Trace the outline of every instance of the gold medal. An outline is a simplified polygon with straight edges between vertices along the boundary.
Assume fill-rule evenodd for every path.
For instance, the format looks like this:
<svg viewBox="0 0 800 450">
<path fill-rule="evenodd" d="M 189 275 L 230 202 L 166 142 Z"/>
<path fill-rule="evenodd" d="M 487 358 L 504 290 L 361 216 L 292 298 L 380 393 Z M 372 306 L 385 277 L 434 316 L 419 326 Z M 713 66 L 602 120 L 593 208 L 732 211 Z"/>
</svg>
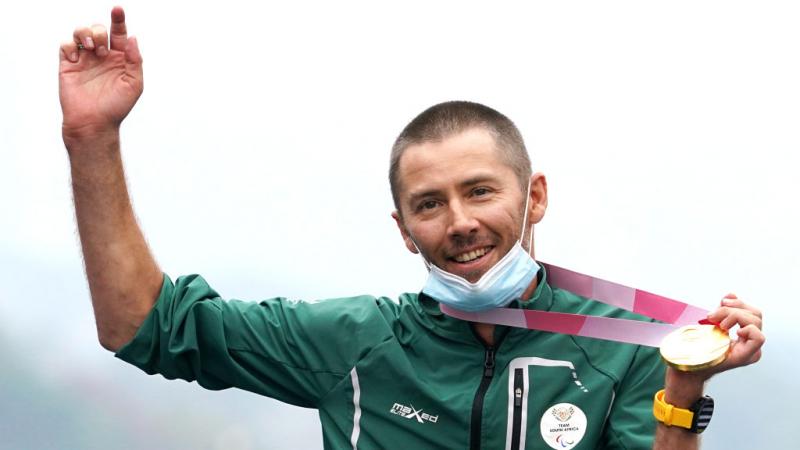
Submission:
<svg viewBox="0 0 800 450">
<path fill-rule="evenodd" d="M 682 371 L 696 371 L 715 366 L 724 361 L 729 353 L 731 340 L 727 333 L 715 325 L 686 325 L 668 334 L 661 342 L 660 351 L 662 359 L 670 366 Z"/>
</svg>

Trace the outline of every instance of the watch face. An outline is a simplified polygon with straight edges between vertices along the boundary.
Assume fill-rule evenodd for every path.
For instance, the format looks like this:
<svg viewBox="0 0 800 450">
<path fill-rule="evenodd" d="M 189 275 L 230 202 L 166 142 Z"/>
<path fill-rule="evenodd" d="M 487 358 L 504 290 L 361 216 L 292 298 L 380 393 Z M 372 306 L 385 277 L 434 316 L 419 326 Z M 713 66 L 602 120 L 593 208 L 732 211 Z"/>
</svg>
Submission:
<svg viewBox="0 0 800 450">
<path fill-rule="evenodd" d="M 694 414 L 693 418 L 691 431 L 698 433 L 702 433 L 709 425 L 714 409 L 714 401 L 711 397 L 705 396 L 699 399 L 691 408 Z"/>
</svg>

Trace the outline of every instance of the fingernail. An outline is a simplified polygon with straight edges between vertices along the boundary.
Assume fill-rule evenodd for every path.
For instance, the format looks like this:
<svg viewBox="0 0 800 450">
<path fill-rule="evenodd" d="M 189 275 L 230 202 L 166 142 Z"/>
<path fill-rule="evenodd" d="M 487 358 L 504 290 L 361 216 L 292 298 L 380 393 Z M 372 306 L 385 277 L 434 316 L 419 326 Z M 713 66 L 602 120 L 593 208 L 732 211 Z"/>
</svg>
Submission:
<svg viewBox="0 0 800 450">
<path fill-rule="evenodd" d="M 735 300 L 726 298 L 722 300 L 722 304 L 729 305 L 734 303 L 734 301 Z"/>
<path fill-rule="evenodd" d="M 108 54 L 108 51 L 106 47 L 101 45 L 101 46 L 98 47 L 96 53 L 97 51 L 98 56 L 104 57 L 105 56 Z"/>
<path fill-rule="evenodd" d="M 76 52 L 71 52 L 69 55 L 69 60 L 72 62 L 77 62 L 78 60 L 78 53 Z"/>
<path fill-rule="evenodd" d="M 94 49 L 94 43 L 92 37 L 86 37 L 85 40 L 84 44 L 87 49 Z"/>
</svg>

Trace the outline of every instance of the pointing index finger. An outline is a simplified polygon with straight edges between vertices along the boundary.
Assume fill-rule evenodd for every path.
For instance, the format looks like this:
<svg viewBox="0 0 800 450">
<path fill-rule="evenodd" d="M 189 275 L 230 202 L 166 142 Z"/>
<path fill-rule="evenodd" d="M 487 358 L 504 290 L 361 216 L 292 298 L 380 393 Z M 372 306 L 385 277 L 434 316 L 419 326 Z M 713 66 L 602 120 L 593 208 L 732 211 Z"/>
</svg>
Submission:
<svg viewBox="0 0 800 450">
<path fill-rule="evenodd" d="M 127 29 L 125 21 L 125 14 L 123 8 L 119 6 L 115 6 L 111 12 L 110 43 L 112 50 L 124 51 L 127 44 Z"/>
</svg>

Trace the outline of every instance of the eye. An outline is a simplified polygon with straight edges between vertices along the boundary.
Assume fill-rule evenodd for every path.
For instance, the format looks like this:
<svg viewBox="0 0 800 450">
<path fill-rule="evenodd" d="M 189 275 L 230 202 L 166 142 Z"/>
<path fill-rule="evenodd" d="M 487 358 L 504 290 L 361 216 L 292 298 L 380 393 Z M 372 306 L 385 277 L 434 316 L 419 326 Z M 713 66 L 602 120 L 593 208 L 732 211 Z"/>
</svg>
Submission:
<svg viewBox="0 0 800 450">
<path fill-rule="evenodd" d="M 437 207 L 439 203 L 434 200 L 425 200 L 420 203 L 417 208 L 418 211 L 431 210 Z"/>
<path fill-rule="evenodd" d="M 478 197 L 487 195 L 491 193 L 490 189 L 486 187 L 477 187 L 472 190 L 472 195 Z"/>
</svg>

